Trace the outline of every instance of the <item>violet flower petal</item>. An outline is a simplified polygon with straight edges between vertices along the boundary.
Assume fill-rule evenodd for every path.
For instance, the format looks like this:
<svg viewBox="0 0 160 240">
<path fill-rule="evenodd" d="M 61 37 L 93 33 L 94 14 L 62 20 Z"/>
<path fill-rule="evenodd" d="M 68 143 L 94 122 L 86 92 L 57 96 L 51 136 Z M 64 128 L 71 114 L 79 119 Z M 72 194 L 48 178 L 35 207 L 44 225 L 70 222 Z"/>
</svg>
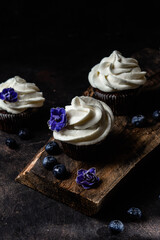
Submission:
<svg viewBox="0 0 160 240">
<path fill-rule="evenodd" d="M 59 114 L 65 114 L 65 109 L 61 108 L 58 109 Z"/>
<path fill-rule="evenodd" d="M 82 187 L 87 190 L 91 188 L 92 187 L 82 184 Z"/>
<path fill-rule="evenodd" d="M 95 184 L 95 182 L 89 182 L 85 180 L 80 183 L 86 186 L 91 186 Z"/>
<path fill-rule="evenodd" d="M 87 172 L 91 173 L 95 175 L 96 173 L 96 169 L 94 168 L 90 168 Z"/>
<path fill-rule="evenodd" d="M 81 181 L 82 183 L 84 179 L 83 175 L 79 175 L 78 177 L 77 175 L 76 182 L 79 184 L 81 184 Z"/>
<path fill-rule="evenodd" d="M 0 99 L 4 100 L 4 96 L 3 93 L 0 93 Z"/>
<path fill-rule="evenodd" d="M 85 173 L 87 171 L 85 169 L 81 169 L 77 171 L 77 174 L 80 175 Z"/>
<path fill-rule="evenodd" d="M 2 94 L 6 94 L 8 92 L 7 89 L 8 88 L 6 88 L 2 90 Z"/>
</svg>

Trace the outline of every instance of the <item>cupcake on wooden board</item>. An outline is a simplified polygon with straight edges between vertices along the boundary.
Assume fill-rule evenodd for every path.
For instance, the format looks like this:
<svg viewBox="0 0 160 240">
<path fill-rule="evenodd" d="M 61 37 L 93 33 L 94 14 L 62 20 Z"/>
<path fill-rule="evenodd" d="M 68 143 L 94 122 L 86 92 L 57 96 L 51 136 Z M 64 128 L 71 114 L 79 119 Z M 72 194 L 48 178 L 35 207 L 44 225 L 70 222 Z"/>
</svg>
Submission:
<svg viewBox="0 0 160 240">
<path fill-rule="evenodd" d="M 111 108 L 116 115 L 127 114 L 129 111 L 135 98 L 139 92 L 140 88 L 145 84 L 146 80 L 145 76 L 146 72 L 141 70 L 136 59 L 132 58 L 127 58 L 123 57 L 119 51 L 113 51 L 113 53 L 108 57 L 103 58 L 100 63 L 94 66 L 89 73 L 88 77 L 90 84 L 93 88 L 93 97 L 94 97 L 107 103 Z"/>
<path fill-rule="evenodd" d="M 64 152 L 69 156 L 74 159 L 80 159 L 82 160 L 91 157 L 93 152 L 95 152 L 99 147 L 103 145 L 107 136 L 110 132 L 114 123 L 114 119 L 112 111 L 108 105 L 101 101 L 95 99 L 91 97 L 83 96 L 79 96 L 81 97 L 76 96 L 72 100 L 70 105 L 63 108 L 52 108 L 50 112 L 51 113 L 50 118 L 48 122 L 49 127 L 53 132 L 53 136 L 56 141 L 60 141 L 62 145 Z"/>
<path fill-rule="evenodd" d="M 32 118 L 30 117 L 35 115 L 40 107 L 42 107 L 45 100 L 42 93 L 37 86 L 33 83 L 27 83 L 26 80 L 25 80 L 18 76 L 13 77 L 7 80 L 7 81 L 0 84 L 0 130 L 2 130 L 8 132 L 15 132 Z"/>
</svg>

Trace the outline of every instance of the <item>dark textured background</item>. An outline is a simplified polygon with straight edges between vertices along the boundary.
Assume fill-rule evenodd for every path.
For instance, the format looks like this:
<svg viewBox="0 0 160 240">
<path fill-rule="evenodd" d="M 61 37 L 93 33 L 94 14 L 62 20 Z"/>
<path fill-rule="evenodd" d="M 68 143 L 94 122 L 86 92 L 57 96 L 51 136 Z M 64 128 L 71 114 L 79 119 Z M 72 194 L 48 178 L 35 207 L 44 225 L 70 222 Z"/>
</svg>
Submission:
<svg viewBox="0 0 160 240">
<path fill-rule="evenodd" d="M 158 6 L 156 1 L 149 2 L 145 2 L 145 5 L 140 5 L 139 1 L 105 1 L 101 2 L 79 1 L 25 1 L 21 0 L 9 1 L 5 0 L 0 7 L 0 40 L 1 44 L 0 49 L 0 61 L 8 60 L 25 61 L 39 61 L 42 59 L 57 56 L 71 55 L 82 53 L 90 56 L 103 52 L 103 56 L 115 49 L 121 50 L 125 53 L 129 53 L 144 46 L 148 46 L 159 47 L 160 34 L 159 27 L 159 19 Z"/>
<path fill-rule="evenodd" d="M 44 93 L 48 106 L 54 105 L 63 105 L 70 102 L 71 98 L 85 90 L 88 85 L 87 75 L 91 67 L 95 65 L 102 57 L 106 56 L 116 49 L 121 51 L 123 55 L 128 56 L 134 52 L 146 47 L 159 49 L 160 43 L 159 18 L 159 9 L 155 0 L 140 6 L 140 1 L 112 1 L 84 3 L 80 1 L 64 1 L 24 1 L 18 0 L 0 2 L 0 82 L 15 75 L 19 75 L 36 83 Z M 92 218 L 84 215 L 60 203 L 46 197 L 24 186 L 14 182 L 14 179 L 49 138 L 51 134 L 46 125 L 47 116 L 46 114 L 44 123 L 34 130 L 32 139 L 25 141 L 21 141 L 16 134 L 12 136 L 17 140 L 19 147 L 18 151 L 9 150 L 5 145 L 5 138 L 11 135 L 0 132 L 0 239 L 5 240 L 48 240 L 52 239 L 73 240 L 85 239 L 90 240 L 107 239 L 159 240 L 160 233 L 159 229 L 160 221 L 159 214 L 160 202 L 157 196 L 160 194 L 159 181 L 159 148 L 147 158 L 144 165 L 135 170 L 128 179 L 124 181 L 115 194 L 110 204 L 101 210 L 98 215 Z M 121 219 L 125 224 L 125 232 L 117 236 L 110 235 L 107 226 L 108 222 L 116 218 Z M 129 222 L 126 216 L 126 210 L 131 206 L 136 206 L 142 209 L 144 216 L 141 222 Z"/>
</svg>

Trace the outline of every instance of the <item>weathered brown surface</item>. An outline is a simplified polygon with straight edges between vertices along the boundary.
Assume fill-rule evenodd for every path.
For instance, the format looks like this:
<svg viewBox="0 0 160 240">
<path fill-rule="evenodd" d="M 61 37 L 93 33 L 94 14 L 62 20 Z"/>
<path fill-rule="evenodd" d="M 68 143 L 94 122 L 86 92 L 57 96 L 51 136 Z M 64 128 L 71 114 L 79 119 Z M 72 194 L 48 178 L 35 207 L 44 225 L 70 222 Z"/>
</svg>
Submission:
<svg viewBox="0 0 160 240">
<path fill-rule="evenodd" d="M 68 157 L 64 153 L 57 157 L 58 161 L 65 164 L 71 175 L 67 180 L 60 181 L 55 179 L 52 173 L 43 169 L 42 160 L 46 154 L 44 147 L 37 153 L 31 162 L 19 175 L 15 180 L 43 193 L 48 196 L 64 203 L 88 215 L 93 215 L 99 211 L 107 198 L 108 193 L 129 173 L 131 169 L 135 167 L 137 163 L 141 161 L 144 157 L 156 148 L 160 143 L 160 123 L 155 124 L 152 121 L 149 126 L 145 128 L 133 128 L 130 124 L 130 118 L 123 116 L 115 118 L 115 125 L 109 137 L 108 135 L 108 141 L 105 147 L 103 154 L 97 152 L 97 157 L 96 161 L 92 161 L 92 159 L 88 159 L 88 162 L 76 161 Z M 75 180 L 78 169 L 83 168 L 88 169 L 94 166 L 97 170 L 97 174 L 100 178 L 101 182 L 97 188 L 89 190 L 85 190 L 76 184 Z M 154 78 L 159 72 L 153 65 L 153 70 L 150 70 L 149 66 L 146 66 L 148 77 L 146 88 L 152 87 L 152 81 L 154 80 L 154 88 L 159 87 L 159 78 Z M 156 63 L 160 64 L 160 57 L 156 55 L 156 52 L 147 49 L 141 52 L 141 56 L 145 57 L 152 54 L 156 59 Z M 137 53 L 136 58 L 138 59 L 139 55 Z M 89 92 L 89 96 L 93 94 Z M 146 94 L 151 94 L 151 91 Z"/>
</svg>

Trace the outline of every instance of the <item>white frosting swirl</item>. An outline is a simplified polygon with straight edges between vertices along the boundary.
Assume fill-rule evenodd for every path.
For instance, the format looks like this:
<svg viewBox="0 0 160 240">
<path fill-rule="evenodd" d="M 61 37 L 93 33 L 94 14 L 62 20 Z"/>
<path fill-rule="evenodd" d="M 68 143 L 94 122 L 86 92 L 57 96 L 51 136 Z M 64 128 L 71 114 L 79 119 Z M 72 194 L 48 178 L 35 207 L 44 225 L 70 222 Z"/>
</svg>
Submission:
<svg viewBox="0 0 160 240">
<path fill-rule="evenodd" d="M 146 80 L 145 76 L 146 72 L 142 71 L 141 70 L 136 59 L 123 57 L 120 52 L 116 51 L 112 51 L 114 52 L 108 57 L 103 58 L 100 63 L 94 66 L 91 70 L 88 76 L 89 81 L 92 87 L 96 88 L 104 92 L 115 92 L 125 90 L 133 89 L 137 88 L 142 85 L 146 82 Z"/>
<path fill-rule="evenodd" d="M 68 121 L 67 126 L 60 131 L 59 132 L 53 131 L 53 137 L 57 140 L 58 140 L 76 145 L 88 145 L 97 143 L 102 141 L 108 134 L 112 128 L 114 120 L 113 114 L 109 106 L 102 102 L 93 98 L 84 96 L 78 97 L 76 95 L 76 97 L 72 99 L 71 105 L 65 107 L 66 112 Z"/>
<path fill-rule="evenodd" d="M 18 76 L 16 76 L 14 77 L 7 80 L 7 81 L 0 84 L 0 91 L 1 93 L 4 88 L 14 88 L 14 91 L 16 91 L 18 95 L 18 99 L 17 102 L 10 102 L 4 101 L 0 99 L 0 110 L 5 110 L 10 113 L 17 114 L 22 112 L 29 108 L 35 108 L 43 106 L 43 104 L 45 100 L 42 93 L 37 86 L 33 83 L 27 83 L 26 80 L 25 80 Z"/>
</svg>

